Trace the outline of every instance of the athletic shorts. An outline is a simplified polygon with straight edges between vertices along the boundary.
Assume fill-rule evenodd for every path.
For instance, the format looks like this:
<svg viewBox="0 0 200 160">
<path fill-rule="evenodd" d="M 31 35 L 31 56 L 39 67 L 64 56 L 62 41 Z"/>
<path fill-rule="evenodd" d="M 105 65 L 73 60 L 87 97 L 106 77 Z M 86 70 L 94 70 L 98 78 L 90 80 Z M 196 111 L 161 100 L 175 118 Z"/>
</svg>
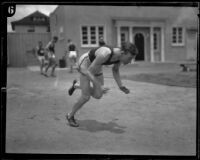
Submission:
<svg viewBox="0 0 200 160">
<path fill-rule="evenodd" d="M 38 60 L 41 62 L 45 60 L 45 57 L 43 56 L 38 56 Z"/>
<path fill-rule="evenodd" d="M 77 58 L 77 54 L 76 51 L 70 51 L 69 54 L 69 58 Z"/>
<path fill-rule="evenodd" d="M 82 75 L 86 75 L 85 74 L 87 70 L 91 64 L 91 62 L 88 55 L 89 52 L 88 52 L 84 54 L 79 58 L 78 65 L 78 70 Z M 103 75 L 102 66 L 101 66 L 96 73 L 95 76 L 99 76 Z"/>
<path fill-rule="evenodd" d="M 48 58 L 55 58 L 55 54 L 54 54 L 50 52 L 48 52 Z"/>
<path fill-rule="evenodd" d="M 48 59 L 44 59 L 44 63 L 46 66 L 49 62 L 49 60 Z"/>
</svg>

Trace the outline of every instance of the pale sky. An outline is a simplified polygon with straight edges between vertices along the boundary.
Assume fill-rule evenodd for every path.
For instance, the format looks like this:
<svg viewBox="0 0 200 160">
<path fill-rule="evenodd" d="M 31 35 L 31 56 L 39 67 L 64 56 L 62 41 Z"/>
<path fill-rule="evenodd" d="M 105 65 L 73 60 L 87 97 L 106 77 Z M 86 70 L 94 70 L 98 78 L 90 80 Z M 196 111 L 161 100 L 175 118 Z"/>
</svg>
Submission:
<svg viewBox="0 0 200 160">
<path fill-rule="evenodd" d="M 44 14 L 48 15 L 47 16 L 51 15 L 49 14 L 54 11 L 57 6 L 58 5 L 16 5 L 16 12 L 14 16 L 12 17 L 8 17 L 7 20 L 7 32 L 12 32 L 11 25 L 10 21 L 11 22 L 14 21 L 19 20 L 31 14 L 37 10 Z"/>
</svg>

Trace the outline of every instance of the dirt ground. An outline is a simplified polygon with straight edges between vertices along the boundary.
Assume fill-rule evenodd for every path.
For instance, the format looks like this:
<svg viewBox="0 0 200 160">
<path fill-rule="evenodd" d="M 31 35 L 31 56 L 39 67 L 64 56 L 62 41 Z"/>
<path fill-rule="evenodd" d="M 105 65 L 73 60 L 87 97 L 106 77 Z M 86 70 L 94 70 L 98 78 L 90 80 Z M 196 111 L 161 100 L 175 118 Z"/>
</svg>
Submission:
<svg viewBox="0 0 200 160">
<path fill-rule="evenodd" d="M 127 95 L 122 93 L 118 88 L 112 78 L 111 70 L 109 67 L 105 68 L 105 85 L 111 89 L 101 100 L 92 99 L 78 113 L 76 117 L 81 126 L 77 128 L 70 127 L 66 122 L 65 114 L 70 111 L 73 105 L 80 94 L 78 90 L 72 96 L 68 96 L 67 91 L 73 79 L 78 77 L 77 72 L 71 74 L 65 69 L 57 70 L 57 78 L 47 78 L 39 74 L 39 69 L 33 67 L 24 69 L 12 68 L 7 68 L 7 91 L 6 150 L 7 153 L 41 153 L 64 154 L 119 154 L 142 155 L 196 155 L 196 88 L 175 87 L 128 80 L 123 80 L 124 85 L 130 89 L 131 93 Z M 142 73 L 176 71 L 181 70 L 176 65 L 144 66 L 136 66 L 131 66 L 125 67 L 120 70 L 123 75 Z"/>
</svg>

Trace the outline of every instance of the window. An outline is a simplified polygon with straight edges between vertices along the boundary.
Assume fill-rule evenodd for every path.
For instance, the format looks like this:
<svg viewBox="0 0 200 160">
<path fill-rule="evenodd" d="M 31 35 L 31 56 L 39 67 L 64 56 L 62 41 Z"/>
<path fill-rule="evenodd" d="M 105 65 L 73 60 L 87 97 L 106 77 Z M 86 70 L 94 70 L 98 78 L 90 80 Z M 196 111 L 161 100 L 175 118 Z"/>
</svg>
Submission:
<svg viewBox="0 0 200 160">
<path fill-rule="evenodd" d="M 184 45 L 184 35 L 183 28 L 181 27 L 173 27 L 172 30 L 172 45 L 176 46 L 180 46 Z"/>
<path fill-rule="evenodd" d="M 83 28 L 82 26 L 82 43 L 83 45 L 87 45 L 89 43 L 88 40 L 88 29 L 85 25 Z"/>
<path fill-rule="evenodd" d="M 154 51 L 158 51 L 158 33 L 156 31 L 153 35 L 153 41 L 154 45 L 153 43 Z"/>
<path fill-rule="evenodd" d="M 98 32 L 99 38 L 98 36 L 99 40 L 101 36 L 104 40 L 104 28 L 100 26 L 99 28 L 98 26 Z"/>
<path fill-rule="evenodd" d="M 96 44 L 96 27 L 92 26 L 91 28 L 90 26 L 90 35 L 91 37 L 90 36 L 91 42 L 91 44 L 94 45 Z"/>
<path fill-rule="evenodd" d="M 83 48 L 84 47 L 93 47 L 98 46 L 100 36 L 101 37 L 105 38 L 104 37 L 104 27 L 102 26 L 97 26 L 93 25 L 91 26 L 82 26 L 81 29 L 81 34 L 82 40 L 81 40 Z"/>
<path fill-rule="evenodd" d="M 31 17 L 32 21 L 44 21 L 47 20 L 43 17 Z"/>
</svg>

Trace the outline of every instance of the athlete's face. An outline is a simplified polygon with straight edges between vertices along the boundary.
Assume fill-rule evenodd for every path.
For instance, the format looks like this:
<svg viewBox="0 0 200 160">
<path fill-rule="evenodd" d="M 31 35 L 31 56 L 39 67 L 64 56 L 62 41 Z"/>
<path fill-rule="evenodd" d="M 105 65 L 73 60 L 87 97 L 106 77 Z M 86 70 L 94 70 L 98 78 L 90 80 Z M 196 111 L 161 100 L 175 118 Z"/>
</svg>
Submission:
<svg viewBox="0 0 200 160">
<path fill-rule="evenodd" d="M 42 47 L 43 43 L 42 45 L 42 42 L 39 42 L 39 47 Z"/>
<path fill-rule="evenodd" d="M 124 65 L 126 65 L 130 63 L 131 63 L 132 60 L 135 59 L 136 56 L 134 56 L 129 52 L 125 52 L 127 53 L 122 54 L 121 61 Z"/>
<path fill-rule="evenodd" d="M 56 43 L 57 41 L 57 39 L 53 39 L 53 43 Z"/>
</svg>

